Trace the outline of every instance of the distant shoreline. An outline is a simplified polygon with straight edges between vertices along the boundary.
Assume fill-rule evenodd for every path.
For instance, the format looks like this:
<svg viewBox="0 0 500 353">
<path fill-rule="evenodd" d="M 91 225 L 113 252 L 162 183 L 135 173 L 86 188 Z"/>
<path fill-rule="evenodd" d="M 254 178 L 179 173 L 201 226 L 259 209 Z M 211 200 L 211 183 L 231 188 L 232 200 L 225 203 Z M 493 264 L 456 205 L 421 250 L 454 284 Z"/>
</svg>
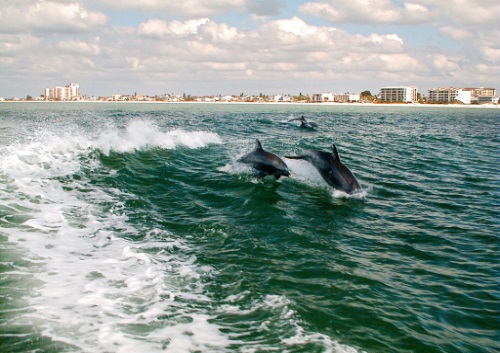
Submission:
<svg viewBox="0 0 500 353">
<path fill-rule="evenodd" d="M 472 104 L 468 105 L 462 104 L 440 104 L 418 103 L 363 103 L 355 102 L 351 103 L 329 102 L 243 102 L 239 101 L 231 102 L 208 102 L 186 101 L 179 101 L 175 102 L 169 101 L 90 101 L 86 100 L 76 101 L 32 101 L 20 100 L 21 101 L 8 100 L 4 101 L 0 101 L 0 104 L 10 103 L 31 104 L 35 103 L 46 104 L 52 103 L 55 104 L 82 104 L 90 103 L 101 104 L 189 104 L 210 105 L 214 104 L 219 105 L 255 105 L 260 106 L 264 105 L 303 106 L 327 106 L 336 107 L 347 106 L 386 107 L 408 107 L 412 108 L 419 107 L 433 108 L 431 107 L 442 108 L 471 108 L 476 109 L 480 108 L 485 109 L 500 109 L 500 104 Z"/>
</svg>

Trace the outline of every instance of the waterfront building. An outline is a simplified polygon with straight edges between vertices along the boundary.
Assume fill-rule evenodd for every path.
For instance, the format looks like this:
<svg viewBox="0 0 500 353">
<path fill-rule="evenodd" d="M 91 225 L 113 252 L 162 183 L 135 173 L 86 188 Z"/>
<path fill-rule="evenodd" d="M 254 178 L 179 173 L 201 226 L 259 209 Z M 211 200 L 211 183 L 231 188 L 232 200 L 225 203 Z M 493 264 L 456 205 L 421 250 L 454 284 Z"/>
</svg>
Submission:
<svg viewBox="0 0 500 353">
<path fill-rule="evenodd" d="M 379 96 L 379 100 L 387 102 L 396 102 L 413 103 L 418 101 L 418 88 L 413 86 L 390 86 L 386 87 L 382 87 Z"/>
<path fill-rule="evenodd" d="M 327 92 L 329 93 L 313 94 L 312 97 L 312 101 L 313 103 L 326 102 L 334 102 L 335 98 L 334 99 L 334 94 L 331 92 Z"/>
<path fill-rule="evenodd" d="M 437 103 L 450 103 L 461 102 L 465 104 L 471 104 L 471 91 L 467 91 L 460 88 L 449 87 L 451 88 L 435 88 L 428 90 L 428 102 Z"/>
<path fill-rule="evenodd" d="M 495 88 L 488 88 L 481 87 L 477 88 L 465 88 L 462 90 L 466 91 L 470 91 L 471 93 L 471 101 L 472 103 L 483 104 L 497 104 L 498 102 L 498 96 L 495 94 L 497 93 Z"/>
<path fill-rule="evenodd" d="M 498 104 L 499 102 L 499 97 L 495 96 L 480 96 L 478 97 L 477 98 L 477 104 Z"/>
<path fill-rule="evenodd" d="M 470 91 L 472 97 L 492 97 L 496 96 L 496 89 L 494 88 L 488 88 L 480 87 L 478 88 L 465 88 L 462 90 L 466 91 Z"/>
<path fill-rule="evenodd" d="M 58 86 L 49 88 L 45 88 L 44 94 L 45 100 L 78 100 L 80 96 L 79 84 L 73 83 L 68 84 L 70 85 L 64 86 Z"/>
<path fill-rule="evenodd" d="M 360 100 L 360 96 L 359 94 L 343 93 L 341 94 L 335 95 L 335 101 L 338 102 L 359 102 Z"/>
</svg>

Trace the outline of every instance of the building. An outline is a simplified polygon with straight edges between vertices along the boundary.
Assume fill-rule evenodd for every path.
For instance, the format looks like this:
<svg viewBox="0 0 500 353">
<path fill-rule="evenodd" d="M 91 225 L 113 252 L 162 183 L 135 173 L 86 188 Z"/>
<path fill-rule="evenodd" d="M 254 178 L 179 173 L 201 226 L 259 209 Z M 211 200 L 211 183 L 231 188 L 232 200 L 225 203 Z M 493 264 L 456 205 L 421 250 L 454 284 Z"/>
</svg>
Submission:
<svg viewBox="0 0 500 353">
<path fill-rule="evenodd" d="M 45 88 L 44 94 L 45 100 L 79 100 L 80 96 L 79 84 L 72 83 L 68 85 L 63 87 L 62 86 L 58 86 L 50 88 Z"/>
<path fill-rule="evenodd" d="M 477 102 L 477 104 L 498 104 L 499 102 L 499 97 L 495 96 L 479 96 L 475 102 Z"/>
<path fill-rule="evenodd" d="M 496 95 L 496 89 L 494 88 L 488 88 L 481 87 L 477 88 L 465 88 L 462 90 L 466 91 L 470 91 L 471 93 L 471 101 L 472 103 L 483 104 L 497 104 L 498 102 L 498 98 Z"/>
<path fill-rule="evenodd" d="M 471 104 L 471 91 L 466 91 L 460 88 L 455 88 L 451 87 L 449 88 L 433 88 L 428 91 L 429 96 L 428 97 L 428 102 L 435 103 L 453 103 L 460 102 L 464 104 Z"/>
<path fill-rule="evenodd" d="M 313 103 L 326 102 L 334 102 L 334 94 L 331 92 L 327 93 L 315 94 L 312 95 L 312 101 Z"/>
<path fill-rule="evenodd" d="M 496 89 L 494 88 L 487 88 L 481 87 L 479 88 L 465 88 L 462 90 L 466 91 L 470 91 L 472 97 L 492 97 L 496 96 Z"/>
<path fill-rule="evenodd" d="M 418 88 L 413 86 L 393 86 L 389 87 L 382 87 L 379 96 L 380 101 L 392 102 L 396 102 L 413 103 L 418 101 Z"/>
<path fill-rule="evenodd" d="M 341 94 L 335 95 L 335 101 L 338 102 L 359 102 L 360 100 L 360 96 L 359 94 L 343 93 Z"/>
</svg>

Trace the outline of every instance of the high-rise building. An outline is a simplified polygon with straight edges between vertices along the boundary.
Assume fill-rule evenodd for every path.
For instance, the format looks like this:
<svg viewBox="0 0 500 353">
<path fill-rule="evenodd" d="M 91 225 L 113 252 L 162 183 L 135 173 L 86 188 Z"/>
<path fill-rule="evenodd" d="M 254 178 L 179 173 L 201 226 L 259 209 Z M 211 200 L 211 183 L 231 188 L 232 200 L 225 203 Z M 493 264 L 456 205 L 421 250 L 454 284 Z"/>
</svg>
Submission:
<svg viewBox="0 0 500 353">
<path fill-rule="evenodd" d="M 45 100 L 75 100 L 79 99 L 80 95 L 79 84 L 73 83 L 68 84 L 70 85 L 64 86 L 58 86 L 50 88 L 45 88 L 45 92 L 44 94 Z"/>
</svg>

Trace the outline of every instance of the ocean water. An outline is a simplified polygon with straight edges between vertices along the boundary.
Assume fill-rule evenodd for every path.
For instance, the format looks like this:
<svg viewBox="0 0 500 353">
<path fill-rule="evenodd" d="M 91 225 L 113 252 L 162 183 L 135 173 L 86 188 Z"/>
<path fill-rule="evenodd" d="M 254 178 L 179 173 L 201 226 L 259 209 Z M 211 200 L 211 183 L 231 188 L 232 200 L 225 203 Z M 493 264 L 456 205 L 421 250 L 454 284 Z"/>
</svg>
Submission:
<svg viewBox="0 0 500 353">
<path fill-rule="evenodd" d="M 498 109 L 424 107 L 194 104 L 1 103 L 0 112 L 0 352 L 302 352 L 368 353 L 451 352 L 499 352 L 499 255 L 500 117 Z M 292 175 L 277 181 L 256 179 L 251 169 L 235 160 L 252 149 L 257 137 L 265 149 L 283 157 L 310 148 L 328 151 L 335 142 L 344 163 L 352 170 L 364 188 L 364 197 L 349 197 L 330 188 L 308 162 L 284 159 Z M 304 130 L 286 120 L 303 115 L 320 125 L 316 130 Z"/>
</svg>

